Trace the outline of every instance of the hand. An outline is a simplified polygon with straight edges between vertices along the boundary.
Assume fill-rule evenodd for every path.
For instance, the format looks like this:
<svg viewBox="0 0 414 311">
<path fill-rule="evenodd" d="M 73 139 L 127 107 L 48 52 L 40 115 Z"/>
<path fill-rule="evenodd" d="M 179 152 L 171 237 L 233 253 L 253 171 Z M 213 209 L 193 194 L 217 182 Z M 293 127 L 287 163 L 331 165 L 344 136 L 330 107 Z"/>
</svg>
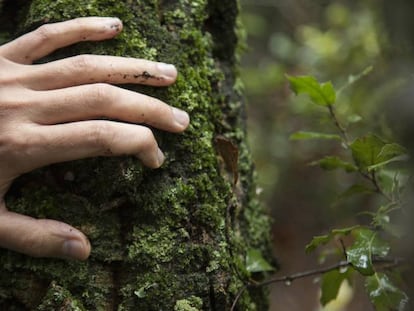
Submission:
<svg viewBox="0 0 414 311">
<path fill-rule="evenodd" d="M 13 180 L 20 175 L 48 164 L 96 156 L 135 155 L 147 166 L 157 168 L 163 163 L 164 157 L 150 129 L 139 124 L 143 123 L 171 132 L 181 132 L 189 125 L 188 114 L 153 98 L 108 84 L 137 83 L 155 86 L 168 86 L 176 80 L 177 72 L 174 66 L 144 60 L 109 56 L 81 55 L 34 66 L 32 62 L 45 56 L 57 49 L 81 41 L 96 41 L 112 38 L 122 30 L 121 20 L 113 18 L 88 17 L 42 26 L 36 30 L 0 47 L 0 246 L 37 257 L 56 257 L 86 259 L 90 253 L 90 245 L 84 234 L 69 225 L 53 220 L 39 220 L 8 211 L 3 198 Z M 102 116 L 119 122 L 102 120 Z"/>
</svg>

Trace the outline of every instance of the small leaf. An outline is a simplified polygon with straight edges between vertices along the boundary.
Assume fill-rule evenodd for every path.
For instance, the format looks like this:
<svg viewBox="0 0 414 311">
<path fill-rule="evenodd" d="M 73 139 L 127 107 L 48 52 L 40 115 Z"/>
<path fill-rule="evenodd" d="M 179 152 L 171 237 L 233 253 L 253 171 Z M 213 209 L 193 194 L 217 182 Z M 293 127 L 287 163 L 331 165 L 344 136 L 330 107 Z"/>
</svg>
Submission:
<svg viewBox="0 0 414 311">
<path fill-rule="evenodd" d="M 331 239 L 334 237 L 330 234 L 326 235 L 318 236 L 313 237 L 312 241 L 307 245 L 305 249 L 306 253 L 309 253 L 313 251 L 318 247 L 322 245 L 324 245 L 331 241 Z"/>
<path fill-rule="evenodd" d="M 313 237 L 312 241 L 307 245 L 305 249 L 306 253 L 309 253 L 313 251 L 318 247 L 322 245 L 324 245 L 331 241 L 331 240 L 337 236 L 345 236 L 349 234 L 354 230 L 360 227 L 356 226 L 352 226 L 354 227 L 350 227 L 341 229 L 333 229 L 329 234 L 325 235 L 317 236 Z"/>
<path fill-rule="evenodd" d="M 373 134 L 369 134 L 355 140 L 351 145 L 352 154 L 355 162 L 360 168 L 367 170 L 374 170 L 383 166 L 389 163 L 397 161 L 402 161 L 407 159 L 407 152 L 405 148 L 397 144 L 393 143 L 387 143 L 377 136 Z"/>
<path fill-rule="evenodd" d="M 354 141 L 351 145 L 352 154 L 355 162 L 361 169 L 366 169 L 370 166 L 374 165 L 378 163 L 377 159 L 383 148 L 386 144 L 382 139 L 377 136 L 373 134 L 369 134 L 359 138 Z"/>
<path fill-rule="evenodd" d="M 373 256 L 385 257 L 388 253 L 390 248 L 388 244 L 382 240 L 378 238 L 377 233 L 369 229 L 361 228 L 361 229 L 354 231 L 356 237 L 355 241 L 351 247 L 346 250 L 347 259 L 353 266 L 357 270 L 363 275 L 374 275 L 374 270 L 372 262 Z"/>
<path fill-rule="evenodd" d="M 329 156 L 320 160 L 312 162 L 310 165 L 317 165 L 321 167 L 322 169 L 327 170 L 343 169 L 347 172 L 353 172 L 357 171 L 357 167 L 354 165 L 348 162 L 346 162 L 334 156 Z"/>
<path fill-rule="evenodd" d="M 331 301 L 337 298 L 340 287 L 344 280 L 350 280 L 352 273 L 353 269 L 349 268 L 344 272 L 339 270 L 335 270 L 325 273 L 322 278 L 321 289 L 321 296 L 320 301 L 323 307 L 324 306 Z"/>
<path fill-rule="evenodd" d="M 290 136 L 290 140 L 308 140 L 315 139 L 334 140 L 341 140 L 341 136 L 334 134 L 328 134 L 315 132 L 305 131 L 299 131 L 294 133 Z"/>
<path fill-rule="evenodd" d="M 340 200 L 343 199 L 350 197 L 354 195 L 361 194 L 367 194 L 374 193 L 375 191 L 375 190 L 367 186 L 359 184 L 355 184 L 351 186 L 346 190 L 338 196 L 339 201 Z"/>
<path fill-rule="evenodd" d="M 295 77 L 287 75 L 287 79 L 289 80 L 291 89 L 296 95 L 301 94 L 306 94 L 309 96 L 313 103 L 323 106 L 329 106 L 334 104 L 336 100 L 336 92 L 331 82 L 319 83 L 314 77 L 308 76 L 299 76 Z"/>
<path fill-rule="evenodd" d="M 371 301 L 374 305 L 377 311 L 392 311 L 396 310 L 401 311 L 408 311 L 408 296 L 401 290 L 394 285 L 386 274 L 382 273 L 375 273 L 375 274 L 366 278 L 365 286 Z"/>
<path fill-rule="evenodd" d="M 270 271 L 274 271 L 274 269 L 263 257 L 261 252 L 257 249 L 249 249 L 246 256 L 246 270 L 253 273 L 258 272 Z"/>
<path fill-rule="evenodd" d="M 378 155 L 376 160 L 377 164 L 372 165 L 368 167 L 368 170 L 373 170 L 386 165 L 393 162 L 400 161 L 406 161 L 409 159 L 407 150 L 403 147 L 402 146 L 395 143 L 392 143 L 384 145 L 382 149 Z"/>
</svg>

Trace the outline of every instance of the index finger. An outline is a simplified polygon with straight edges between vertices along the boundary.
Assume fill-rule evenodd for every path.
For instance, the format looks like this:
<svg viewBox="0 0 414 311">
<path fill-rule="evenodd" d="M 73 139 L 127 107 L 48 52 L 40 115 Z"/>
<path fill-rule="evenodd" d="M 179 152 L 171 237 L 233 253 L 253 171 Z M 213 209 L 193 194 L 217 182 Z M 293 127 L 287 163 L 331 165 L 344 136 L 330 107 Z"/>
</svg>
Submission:
<svg viewBox="0 0 414 311">
<path fill-rule="evenodd" d="M 43 57 L 60 48 L 82 41 L 96 41 L 109 39 L 117 35 L 122 29 L 122 23 L 118 18 L 106 17 L 84 17 L 73 19 L 68 21 L 42 25 L 37 29 L 18 38 L 0 47 L 0 55 L 12 61 L 23 64 L 30 64 L 34 61 Z"/>
</svg>

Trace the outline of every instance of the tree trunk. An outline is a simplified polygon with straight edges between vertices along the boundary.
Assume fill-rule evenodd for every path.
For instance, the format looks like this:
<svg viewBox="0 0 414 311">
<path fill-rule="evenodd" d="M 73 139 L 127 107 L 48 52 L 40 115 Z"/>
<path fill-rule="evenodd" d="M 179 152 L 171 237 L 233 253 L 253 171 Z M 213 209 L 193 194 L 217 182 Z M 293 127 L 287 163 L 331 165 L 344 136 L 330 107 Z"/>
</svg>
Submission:
<svg viewBox="0 0 414 311">
<path fill-rule="evenodd" d="M 124 21 L 124 31 L 115 39 L 100 43 L 83 43 L 57 52 L 47 60 L 83 53 L 106 54 L 144 58 L 176 64 L 180 75 L 176 85 L 164 89 L 130 86 L 125 87 L 154 96 L 189 112 L 191 119 L 190 128 L 182 135 L 154 131 L 161 148 L 166 152 L 166 162 L 160 170 L 145 169 L 135 158 L 97 158 L 55 165 L 25 175 L 15 182 L 6 199 L 10 210 L 37 217 L 62 220 L 75 226 L 87 234 L 92 244 L 91 258 L 85 262 L 32 258 L 0 249 L 1 278 L 0 283 L 0 310 L 229 310 L 236 294 L 251 275 L 246 268 L 246 254 L 249 249 L 258 249 L 265 257 L 269 257 L 269 220 L 257 200 L 250 155 L 246 145 L 244 110 L 237 73 L 238 34 L 241 30 L 237 24 L 238 4 L 236 0 L 93 0 L 32 0 L 19 13 L 19 33 L 27 32 L 43 23 L 59 21 L 81 16 L 117 16 Z M 267 301 L 263 290 L 247 291 L 239 301 L 237 310 L 267 310 Z"/>
</svg>

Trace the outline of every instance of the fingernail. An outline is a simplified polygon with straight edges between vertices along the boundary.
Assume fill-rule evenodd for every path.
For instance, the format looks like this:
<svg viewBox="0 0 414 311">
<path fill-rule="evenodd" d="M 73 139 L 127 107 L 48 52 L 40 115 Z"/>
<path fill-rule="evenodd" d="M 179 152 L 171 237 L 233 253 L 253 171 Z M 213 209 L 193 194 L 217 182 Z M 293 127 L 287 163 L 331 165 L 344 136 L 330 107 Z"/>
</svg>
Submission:
<svg viewBox="0 0 414 311">
<path fill-rule="evenodd" d="M 119 18 L 114 18 L 110 17 L 112 18 L 105 18 L 104 24 L 105 23 L 106 27 L 107 26 L 109 30 L 115 30 L 117 32 L 121 31 L 122 23 Z"/>
<path fill-rule="evenodd" d="M 81 259 L 85 257 L 84 251 L 84 247 L 83 243 L 78 240 L 71 239 L 64 242 L 62 250 L 64 256 L 67 257 L 77 259 Z"/>
<path fill-rule="evenodd" d="M 179 109 L 173 107 L 173 111 L 174 117 L 177 123 L 181 126 L 185 128 L 188 126 L 189 122 L 189 116 L 186 112 Z"/>
<path fill-rule="evenodd" d="M 177 71 L 175 66 L 170 64 L 162 63 L 158 63 L 158 69 L 159 69 L 161 73 L 170 78 L 175 78 L 177 75 Z"/>
<path fill-rule="evenodd" d="M 165 160 L 165 157 L 162 151 L 158 148 L 158 152 L 157 157 L 158 155 L 158 161 L 160 167 L 164 162 Z"/>
</svg>

